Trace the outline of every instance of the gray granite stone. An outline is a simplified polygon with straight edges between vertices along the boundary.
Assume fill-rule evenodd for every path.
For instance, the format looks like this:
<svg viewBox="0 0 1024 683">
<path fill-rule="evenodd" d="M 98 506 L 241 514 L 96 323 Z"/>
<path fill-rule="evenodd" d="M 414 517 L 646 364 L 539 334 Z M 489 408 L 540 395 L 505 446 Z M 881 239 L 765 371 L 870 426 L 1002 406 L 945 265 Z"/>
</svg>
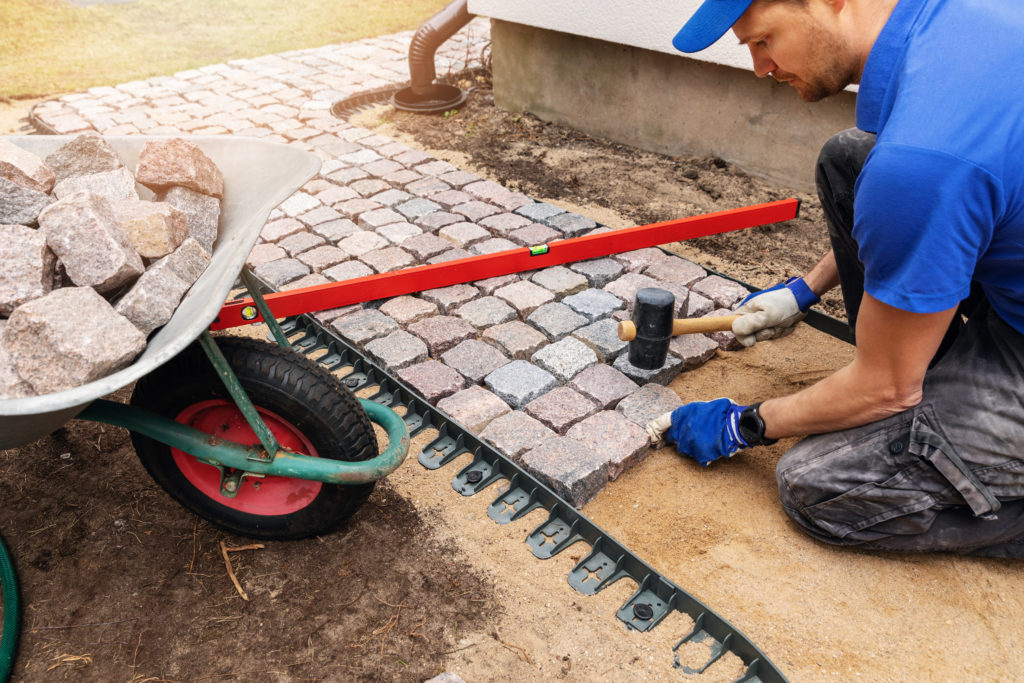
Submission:
<svg viewBox="0 0 1024 683">
<path fill-rule="evenodd" d="M 404 295 L 390 299 L 380 307 L 380 311 L 397 321 L 401 326 L 438 314 L 438 306 L 415 296 Z"/>
<path fill-rule="evenodd" d="M 9 316 L 16 307 L 28 301 L 44 296 L 53 289 L 56 266 L 56 257 L 46 244 L 45 236 L 38 230 L 19 225 L 0 225 L 0 263 L 4 264 L 0 272 L 0 316 Z"/>
<path fill-rule="evenodd" d="M 701 267 L 685 259 L 677 257 L 669 257 L 654 262 L 643 270 L 643 274 L 660 281 L 671 282 L 688 287 L 707 276 L 706 271 Z"/>
<path fill-rule="evenodd" d="M 346 261 L 322 271 L 322 274 L 332 280 L 338 282 L 368 276 L 375 273 L 368 265 L 356 260 Z"/>
<path fill-rule="evenodd" d="M 0 177 L 5 178 L 16 184 L 34 191 L 44 193 L 50 192 L 55 183 L 55 175 L 39 156 L 5 139 L 0 139 Z"/>
<path fill-rule="evenodd" d="M 556 387 L 558 383 L 555 377 L 550 373 L 537 366 L 522 360 L 514 360 L 489 374 L 484 381 L 485 385 L 500 398 L 515 409 L 523 409 L 527 403 Z"/>
<path fill-rule="evenodd" d="M 477 199 L 485 201 L 490 201 L 508 194 L 509 190 L 497 182 L 491 181 L 478 180 L 478 181 L 467 185 L 463 188 L 466 193 Z"/>
<path fill-rule="evenodd" d="M 507 355 L 515 359 L 523 360 L 527 359 L 548 342 L 546 336 L 534 328 L 519 320 L 515 320 L 500 324 L 485 330 L 482 336 L 483 341 L 494 344 Z"/>
<path fill-rule="evenodd" d="M 450 242 L 457 248 L 464 249 L 469 247 L 492 237 L 488 231 L 474 223 L 464 221 L 448 225 L 437 231 L 438 236 Z"/>
<path fill-rule="evenodd" d="M 657 248 L 653 247 L 648 248 L 634 250 L 613 255 L 612 258 L 622 264 L 628 272 L 639 273 L 655 263 L 670 257 L 669 255 Z"/>
<path fill-rule="evenodd" d="M 501 213 L 501 209 L 491 204 L 481 201 L 474 200 L 451 207 L 451 211 L 466 217 L 469 221 L 478 221 L 489 216 Z"/>
<path fill-rule="evenodd" d="M 575 508 L 581 508 L 601 491 L 608 482 L 608 465 L 599 453 L 588 449 L 578 440 L 560 436 L 555 436 L 547 439 L 538 446 L 522 456 L 522 466 L 548 486 L 559 496 Z"/>
<path fill-rule="evenodd" d="M 365 263 L 379 273 L 404 269 L 415 265 L 416 261 L 410 253 L 397 246 L 389 246 L 368 252 L 360 256 L 359 260 Z"/>
<path fill-rule="evenodd" d="M 454 316 L 440 315 L 422 319 L 406 326 L 408 330 L 422 339 L 427 345 L 431 356 L 435 358 L 452 348 L 461 342 L 476 337 L 476 331 L 474 327 L 464 320 Z"/>
<path fill-rule="evenodd" d="M 513 410 L 496 418 L 489 423 L 480 434 L 481 438 L 492 445 L 514 461 L 521 464 L 521 455 L 534 448 L 547 439 L 556 435 L 553 431 L 524 412 L 517 410 Z"/>
<path fill-rule="evenodd" d="M 599 363 L 584 370 L 574 377 L 568 386 L 595 402 L 603 410 L 613 409 L 623 398 L 630 395 L 639 389 L 639 385 L 614 368 L 604 363 Z"/>
<path fill-rule="evenodd" d="M 496 237 L 487 239 L 473 245 L 470 250 L 473 254 L 480 255 L 491 254 L 521 248 L 517 244 L 505 238 Z"/>
<path fill-rule="evenodd" d="M 427 264 L 432 264 L 448 262 L 455 260 L 459 260 L 471 257 L 474 255 L 465 250 L 464 250 L 453 247 L 437 255 L 432 257 L 427 260 Z"/>
<path fill-rule="evenodd" d="M 431 200 L 439 204 L 446 209 L 450 209 L 453 207 L 473 200 L 473 197 L 465 192 L 453 189 L 437 193 L 431 196 Z"/>
<path fill-rule="evenodd" d="M 181 211 L 185 216 L 188 234 L 199 242 L 211 254 L 219 233 L 219 225 L 221 209 L 220 199 L 183 187 L 171 187 L 155 196 L 158 201 L 166 203 Z M 272 242 L 287 235 L 279 234 Z M 300 222 L 298 229 L 303 228 Z"/>
<path fill-rule="evenodd" d="M 557 387 L 528 403 L 523 410 L 560 435 L 564 435 L 572 425 L 592 415 L 598 411 L 598 406 L 587 397 L 568 387 Z"/>
<path fill-rule="evenodd" d="M 536 222 L 542 222 L 551 217 L 558 214 L 565 213 L 564 210 L 556 206 L 543 202 L 538 202 L 525 205 L 515 210 L 515 213 L 525 217 Z"/>
<path fill-rule="evenodd" d="M 478 222 L 481 226 L 493 231 L 496 234 L 500 236 L 508 236 L 514 231 L 536 223 L 523 216 L 512 213 L 501 213 L 483 218 Z"/>
<path fill-rule="evenodd" d="M 360 214 L 356 222 L 358 226 L 366 230 L 376 230 L 386 225 L 394 223 L 406 222 L 402 215 L 391 209 L 385 207 L 364 212 Z"/>
<path fill-rule="evenodd" d="M 385 189 L 370 197 L 373 200 L 387 207 L 391 207 L 409 200 L 414 197 L 406 192 L 392 188 L 386 183 L 382 183 Z"/>
<path fill-rule="evenodd" d="M 390 372 L 427 360 L 428 352 L 426 345 L 416 336 L 403 330 L 399 329 L 386 336 L 374 339 L 366 344 L 365 349 L 368 355 L 386 370 Z"/>
<path fill-rule="evenodd" d="M 460 373 L 436 360 L 430 359 L 402 369 L 398 371 L 399 378 L 410 386 L 432 404 L 465 388 L 465 381 Z"/>
<path fill-rule="evenodd" d="M 435 232 L 446 226 L 465 221 L 463 216 L 440 210 L 425 214 L 417 218 L 414 223 L 428 232 Z"/>
<path fill-rule="evenodd" d="M 287 254 L 284 249 L 275 244 L 269 243 L 262 243 L 253 247 L 246 259 L 246 263 L 249 267 L 254 269 L 263 264 L 280 259 L 287 258 Z"/>
<path fill-rule="evenodd" d="M 603 290 L 591 288 L 567 297 L 562 301 L 574 311 L 583 316 L 591 323 L 610 315 L 624 306 L 623 302 L 616 296 Z"/>
<path fill-rule="evenodd" d="M 404 221 L 385 225 L 377 229 L 376 232 L 395 245 L 401 245 L 403 241 L 411 237 L 422 234 L 422 228 Z"/>
<path fill-rule="evenodd" d="M 90 132 L 76 137 L 62 145 L 43 159 L 46 165 L 53 173 L 57 182 L 69 177 L 113 170 L 124 165 L 119 155 L 102 136 Z"/>
<path fill-rule="evenodd" d="M 564 213 L 552 216 L 543 220 L 542 222 L 563 234 L 567 238 L 579 236 L 596 227 L 597 225 L 595 221 L 587 217 L 574 213 Z"/>
<path fill-rule="evenodd" d="M 452 189 L 450 185 L 434 177 L 429 176 L 405 185 L 405 190 L 419 197 L 429 197 L 430 195 L 445 191 Z"/>
<path fill-rule="evenodd" d="M 437 177 L 455 188 L 462 188 L 467 185 L 480 181 L 480 177 L 467 171 L 459 170 L 454 170 Z"/>
<path fill-rule="evenodd" d="M 687 303 L 683 317 L 692 318 L 703 317 L 711 313 L 715 307 L 713 302 L 709 299 L 691 290 L 687 299 Z"/>
<path fill-rule="evenodd" d="M 538 366 L 551 373 L 562 383 L 568 382 L 580 372 L 598 362 L 595 352 L 585 344 L 573 337 L 568 337 L 548 345 L 538 351 L 531 356 L 531 361 Z"/>
<path fill-rule="evenodd" d="M 491 392 L 475 384 L 439 401 L 436 407 L 472 433 L 479 435 L 495 420 L 511 412 L 509 406 Z"/>
<path fill-rule="evenodd" d="M 336 245 L 352 256 L 357 257 L 376 249 L 380 249 L 388 245 L 388 241 L 384 238 L 374 232 L 362 230 L 345 237 Z"/>
<path fill-rule="evenodd" d="M 381 201 L 374 195 L 379 195 L 393 188 L 388 183 L 378 178 L 368 177 L 349 184 L 348 187 L 363 197 L 370 198 L 377 202 L 389 206 L 393 205 Z M 401 193 L 406 195 L 408 199 L 408 193 Z"/>
<path fill-rule="evenodd" d="M 622 274 L 625 269 L 623 265 L 611 258 L 598 258 L 569 264 L 569 268 L 587 277 L 591 287 L 600 289 L 604 287 Z"/>
<path fill-rule="evenodd" d="M 513 320 L 517 317 L 516 311 L 503 301 L 493 296 L 486 296 L 468 302 L 460 306 L 453 313 L 464 319 L 476 328 L 480 330 Z"/>
<path fill-rule="evenodd" d="M 380 204 L 371 200 L 363 198 L 358 198 L 335 204 L 334 208 L 346 217 L 355 220 L 363 213 L 383 208 Z"/>
<path fill-rule="evenodd" d="M 301 253 L 297 259 L 309 266 L 313 271 L 318 273 L 330 268 L 349 259 L 349 255 L 344 251 L 339 248 L 332 245 L 322 245 Z"/>
<path fill-rule="evenodd" d="M 719 347 L 718 343 L 704 334 L 687 334 L 675 336 L 670 340 L 669 352 L 681 359 L 685 371 L 701 366 L 716 355 L 716 351 Z"/>
<path fill-rule="evenodd" d="M 325 244 L 326 240 L 320 236 L 310 232 L 299 232 L 280 240 L 277 244 L 293 257 L 314 248 Z"/>
<path fill-rule="evenodd" d="M 598 454 L 608 465 L 608 475 L 610 480 L 615 480 L 626 470 L 641 462 L 648 455 L 649 437 L 643 428 L 627 419 L 619 412 L 605 410 L 587 418 L 576 424 L 568 431 L 567 436 L 580 442 L 585 448 Z"/>
<path fill-rule="evenodd" d="M 518 274 L 507 274 L 509 275 L 498 276 L 472 282 L 485 296 L 492 296 L 497 289 L 517 281 L 521 279 Z"/>
<path fill-rule="evenodd" d="M 527 317 L 527 322 L 542 332 L 552 341 L 557 341 L 565 337 L 576 329 L 589 323 L 585 317 L 575 312 L 568 306 L 559 302 L 552 302 L 540 306 Z"/>
<path fill-rule="evenodd" d="M 321 206 L 299 215 L 297 219 L 305 225 L 312 227 L 321 224 L 344 219 L 339 212 L 328 206 Z"/>
<path fill-rule="evenodd" d="M 358 346 L 362 346 L 375 339 L 391 334 L 399 329 L 398 322 L 377 310 L 371 309 L 364 309 L 335 320 L 332 324 L 332 328 L 346 340 Z"/>
<path fill-rule="evenodd" d="M 454 314 L 455 309 L 479 296 L 479 290 L 474 286 L 467 284 L 456 284 L 456 285 L 420 291 L 420 296 L 426 301 L 436 304 L 444 315 Z"/>
<path fill-rule="evenodd" d="M 419 235 L 415 235 L 403 240 L 402 247 L 420 260 L 426 260 L 439 255 L 453 248 L 452 244 L 448 241 L 432 234 L 426 233 Z"/>
<path fill-rule="evenodd" d="M 163 139 L 151 139 L 145 142 L 139 154 L 134 180 L 156 192 L 174 186 L 181 186 L 211 196 L 220 198 L 223 194 L 224 182 L 222 173 L 213 161 L 194 143 L 183 138 L 172 137 Z"/>
<path fill-rule="evenodd" d="M 563 266 L 554 266 L 539 270 L 530 277 L 531 281 L 551 291 L 559 299 L 582 291 L 587 288 L 588 282 L 584 276 Z"/>
<path fill-rule="evenodd" d="M 288 217 L 268 221 L 261 231 L 260 237 L 268 242 L 275 242 L 291 235 L 305 230 L 305 225 L 296 219 Z M 167 196 L 171 197 L 171 191 Z"/>
<path fill-rule="evenodd" d="M 639 384 L 655 383 L 660 384 L 667 384 L 683 370 L 682 360 L 671 354 L 667 355 L 665 362 L 660 368 L 649 370 L 639 368 L 631 364 L 628 359 L 628 353 L 621 353 L 613 363 L 613 367 L 621 372 Z"/>
<path fill-rule="evenodd" d="M 79 192 L 87 192 L 91 194 L 104 196 L 112 202 L 134 200 L 138 200 L 139 196 L 136 186 L 135 179 L 127 168 L 121 167 L 113 170 L 86 175 L 76 176 L 57 182 L 53 189 L 53 195 L 58 199 L 63 199 Z"/>
<path fill-rule="evenodd" d="M 717 275 L 713 275 L 699 281 L 692 285 L 691 290 L 713 301 L 717 308 L 730 308 L 745 298 L 750 292 L 744 287 L 739 284 Z"/>
<path fill-rule="evenodd" d="M 335 244 L 346 237 L 360 231 L 360 229 L 354 222 L 349 219 L 341 219 L 333 221 L 327 222 L 312 227 L 313 232 L 323 237 L 330 243 Z"/>
<path fill-rule="evenodd" d="M 619 297 L 624 303 L 626 312 L 631 314 L 635 301 L 636 294 L 640 289 L 652 287 L 666 290 L 674 296 L 674 302 L 673 313 L 675 317 L 683 317 L 687 307 L 690 290 L 680 285 L 657 281 L 645 275 L 634 273 L 627 273 L 603 288 L 607 292 Z"/>
<path fill-rule="evenodd" d="M 512 361 L 494 346 L 475 339 L 467 339 L 441 355 L 442 362 L 460 372 L 470 383 L 481 383 L 487 375 Z"/>
<path fill-rule="evenodd" d="M 10 224 L 35 225 L 41 212 L 55 201 L 53 197 L 47 193 L 21 186 L 5 178 L 0 178 L 0 196 L 4 201 L 0 202 L 0 224 Z"/>
<path fill-rule="evenodd" d="M 651 420 L 682 405 L 682 401 L 674 391 L 666 387 L 655 384 L 646 384 L 637 391 L 621 400 L 616 407 L 616 411 L 620 413 L 628 420 L 642 428 Z"/>
<path fill-rule="evenodd" d="M 510 304 L 524 318 L 534 311 L 538 307 L 555 299 L 554 295 L 548 290 L 531 282 L 524 280 L 520 280 L 495 290 L 494 295 Z"/>
<path fill-rule="evenodd" d="M 147 269 L 131 288 L 116 303 L 115 310 L 133 323 L 144 335 L 148 335 L 154 330 L 168 322 L 174 313 L 182 297 L 192 284 L 179 278 L 168 265 L 166 259 L 162 259 L 158 263 Z"/>
<path fill-rule="evenodd" d="M 563 238 L 561 234 L 551 228 L 538 223 L 531 223 L 526 226 L 512 231 L 507 235 L 510 240 L 523 246 L 532 246 L 543 245 L 555 240 Z"/>
<path fill-rule="evenodd" d="M 591 324 L 573 331 L 573 336 L 589 346 L 598 356 L 601 362 L 610 362 L 627 349 L 627 343 L 618 338 L 617 331 L 618 323 L 612 319 L 603 319 Z"/>
<path fill-rule="evenodd" d="M 441 206 L 436 203 L 422 197 L 418 197 L 402 203 L 395 206 L 394 209 L 408 220 L 414 222 L 419 218 L 433 212 L 441 210 Z"/>
</svg>

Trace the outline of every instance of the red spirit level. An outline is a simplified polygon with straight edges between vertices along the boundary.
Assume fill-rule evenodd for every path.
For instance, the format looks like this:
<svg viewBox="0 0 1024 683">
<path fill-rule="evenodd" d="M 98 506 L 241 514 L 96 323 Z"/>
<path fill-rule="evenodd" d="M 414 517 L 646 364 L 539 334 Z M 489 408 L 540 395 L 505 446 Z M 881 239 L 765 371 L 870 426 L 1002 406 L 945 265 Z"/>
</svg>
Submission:
<svg viewBox="0 0 1024 683">
<path fill-rule="evenodd" d="M 550 243 L 361 277 L 343 281 L 267 295 L 266 302 L 275 317 L 286 317 L 494 277 L 610 255 L 643 248 L 793 219 L 798 214 L 799 200 L 787 199 L 747 207 L 556 241 Z M 252 299 L 228 301 L 209 328 L 216 330 L 234 327 L 263 320 Z"/>
</svg>

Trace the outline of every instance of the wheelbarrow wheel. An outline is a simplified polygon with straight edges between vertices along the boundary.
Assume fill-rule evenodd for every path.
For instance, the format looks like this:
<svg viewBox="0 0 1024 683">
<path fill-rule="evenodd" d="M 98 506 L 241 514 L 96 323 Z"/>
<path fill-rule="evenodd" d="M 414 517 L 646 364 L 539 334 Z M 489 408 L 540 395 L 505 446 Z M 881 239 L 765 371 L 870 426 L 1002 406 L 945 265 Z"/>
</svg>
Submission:
<svg viewBox="0 0 1024 683">
<path fill-rule="evenodd" d="M 260 539 L 294 539 L 323 534 L 336 529 L 362 505 L 373 489 L 373 484 L 343 486 L 286 477 L 243 477 L 235 498 L 221 495 L 221 471 L 186 453 L 132 431 L 131 436 L 138 457 L 156 482 L 183 506 L 216 525 L 234 533 Z M 377 456 L 376 439 L 369 419 L 353 394 L 321 366 L 288 349 L 250 339 L 219 337 L 217 343 L 241 384 L 281 446 L 297 453 L 346 461 L 363 461 Z M 137 382 L 130 403 L 233 442 L 253 445 L 259 440 L 242 416 L 198 342 Z"/>
</svg>

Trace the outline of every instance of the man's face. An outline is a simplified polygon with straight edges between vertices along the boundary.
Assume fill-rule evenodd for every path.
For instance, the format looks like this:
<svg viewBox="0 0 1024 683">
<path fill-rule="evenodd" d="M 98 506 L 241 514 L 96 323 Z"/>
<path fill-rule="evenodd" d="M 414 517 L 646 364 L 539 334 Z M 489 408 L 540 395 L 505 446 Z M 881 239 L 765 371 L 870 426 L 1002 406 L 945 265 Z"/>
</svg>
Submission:
<svg viewBox="0 0 1024 683">
<path fill-rule="evenodd" d="M 756 0 L 733 26 L 734 33 L 750 50 L 756 75 L 762 77 L 771 74 L 777 81 L 790 84 L 804 101 L 813 102 L 838 92 L 859 79 L 859 64 L 840 33 L 834 4 L 825 0 L 811 0 L 805 5 L 792 2 L 767 2 Z"/>
</svg>

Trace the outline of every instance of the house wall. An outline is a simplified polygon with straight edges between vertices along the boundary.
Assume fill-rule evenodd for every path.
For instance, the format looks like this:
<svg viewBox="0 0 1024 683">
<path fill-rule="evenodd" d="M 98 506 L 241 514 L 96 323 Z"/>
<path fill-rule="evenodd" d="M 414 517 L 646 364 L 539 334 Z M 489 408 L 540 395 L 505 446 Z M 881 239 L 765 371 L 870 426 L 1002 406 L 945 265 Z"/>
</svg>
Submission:
<svg viewBox="0 0 1024 683">
<path fill-rule="evenodd" d="M 506 110 L 523 111 L 597 135 L 651 151 L 674 155 L 718 156 L 754 174 L 805 189 L 813 187 L 813 166 L 821 146 L 833 133 L 854 125 L 855 95 L 849 91 L 815 104 L 803 103 L 791 88 L 753 75 L 746 50 L 724 37 L 716 47 L 721 49 L 692 60 L 671 49 L 671 38 L 691 11 L 682 7 L 697 4 L 697 0 L 651 0 L 642 21 L 623 8 L 602 2 L 520 0 L 500 8 L 491 0 L 470 0 L 470 12 L 492 11 L 533 23 L 492 19 L 494 92 L 497 105 Z M 575 28 L 569 32 L 536 25 L 564 26 L 575 11 Z M 659 14 L 676 18 L 657 22 L 651 19 Z"/>
</svg>

